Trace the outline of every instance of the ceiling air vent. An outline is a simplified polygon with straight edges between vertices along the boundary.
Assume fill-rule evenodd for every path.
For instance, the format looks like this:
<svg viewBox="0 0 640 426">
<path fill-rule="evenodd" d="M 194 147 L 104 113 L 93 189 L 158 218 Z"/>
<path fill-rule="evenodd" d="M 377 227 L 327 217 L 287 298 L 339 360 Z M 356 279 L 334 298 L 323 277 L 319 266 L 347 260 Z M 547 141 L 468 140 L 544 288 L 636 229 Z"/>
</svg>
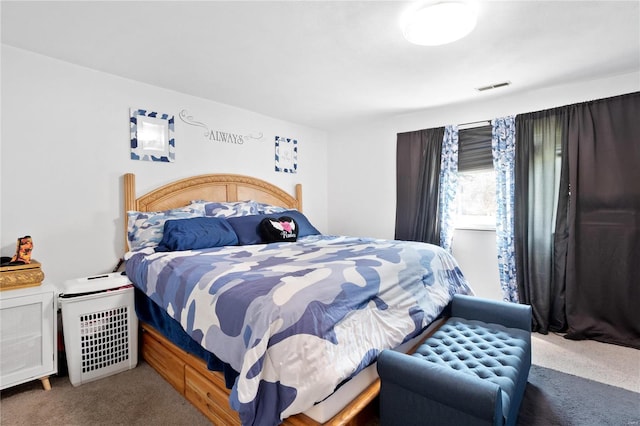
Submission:
<svg viewBox="0 0 640 426">
<path fill-rule="evenodd" d="M 477 91 L 481 91 L 480 92 L 498 88 L 507 86 L 511 84 L 512 83 L 508 81 L 504 81 L 506 82 L 497 83 L 489 85 L 482 87 L 476 88 Z"/>
</svg>

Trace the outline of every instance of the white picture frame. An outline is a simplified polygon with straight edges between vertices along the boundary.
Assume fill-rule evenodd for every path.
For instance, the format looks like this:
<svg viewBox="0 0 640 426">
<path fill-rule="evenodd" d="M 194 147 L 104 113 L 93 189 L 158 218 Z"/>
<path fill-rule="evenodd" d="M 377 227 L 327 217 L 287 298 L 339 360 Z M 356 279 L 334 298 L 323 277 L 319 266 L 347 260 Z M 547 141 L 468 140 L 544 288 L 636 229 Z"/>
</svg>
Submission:
<svg viewBox="0 0 640 426">
<path fill-rule="evenodd" d="M 174 116 L 149 110 L 130 108 L 130 125 L 131 143 L 130 147 L 131 151 L 130 156 L 132 160 L 136 160 L 160 162 L 175 162 L 175 157 Z"/>
<path fill-rule="evenodd" d="M 297 173 L 298 164 L 297 161 L 297 155 L 298 149 L 297 144 L 297 140 L 278 136 L 275 136 L 275 171 L 287 173 Z"/>
</svg>

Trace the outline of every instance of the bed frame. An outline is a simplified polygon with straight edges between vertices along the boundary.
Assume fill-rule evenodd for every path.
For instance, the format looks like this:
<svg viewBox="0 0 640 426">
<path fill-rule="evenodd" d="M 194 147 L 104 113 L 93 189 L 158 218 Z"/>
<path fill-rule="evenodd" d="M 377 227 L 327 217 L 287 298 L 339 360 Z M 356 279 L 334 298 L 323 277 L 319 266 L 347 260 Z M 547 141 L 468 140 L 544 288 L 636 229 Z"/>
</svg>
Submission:
<svg viewBox="0 0 640 426">
<path fill-rule="evenodd" d="M 135 174 L 124 174 L 124 203 L 125 211 L 159 211 L 188 205 L 191 200 L 228 201 L 253 200 L 289 208 L 302 209 L 302 190 L 300 184 L 295 185 L 295 197 L 266 181 L 246 176 L 230 174 L 207 174 L 184 179 L 167 184 L 140 197 L 136 197 L 135 182 Z M 229 406 L 228 398 L 230 391 L 226 388 L 224 378 L 221 373 L 208 370 L 204 361 L 180 349 L 147 324 L 141 322 L 141 357 L 179 392 L 216 425 L 241 425 L 238 413 Z M 341 411 L 324 424 L 331 426 L 343 425 L 348 426 L 362 426 L 370 423 L 371 419 L 377 415 L 377 397 L 380 387 L 379 378 L 367 388 Z M 283 425 L 296 426 L 321 424 L 303 414 L 298 414 L 284 420 Z M 125 220 L 125 251 L 128 250 L 126 243 L 126 218 Z"/>
</svg>

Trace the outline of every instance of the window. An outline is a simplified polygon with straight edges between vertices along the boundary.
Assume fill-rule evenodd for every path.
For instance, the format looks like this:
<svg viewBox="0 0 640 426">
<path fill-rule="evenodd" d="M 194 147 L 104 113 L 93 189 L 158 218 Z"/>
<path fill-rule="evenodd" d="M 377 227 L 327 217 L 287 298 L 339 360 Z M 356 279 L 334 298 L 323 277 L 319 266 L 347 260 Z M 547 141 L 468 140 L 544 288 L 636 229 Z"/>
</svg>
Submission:
<svg viewBox="0 0 640 426">
<path fill-rule="evenodd" d="M 456 214 L 455 227 L 460 228 L 483 229 L 491 229 L 495 228 L 496 218 L 496 181 L 495 172 L 493 168 L 485 170 L 477 170 L 465 172 L 459 172 L 458 177 L 458 192 L 456 202 Z"/>
<path fill-rule="evenodd" d="M 488 125 L 478 127 L 459 130 L 458 137 L 459 141 L 458 160 L 458 185 L 456 201 L 456 216 L 454 226 L 459 229 L 495 229 L 496 217 L 496 179 L 491 149 L 492 127 Z"/>
</svg>

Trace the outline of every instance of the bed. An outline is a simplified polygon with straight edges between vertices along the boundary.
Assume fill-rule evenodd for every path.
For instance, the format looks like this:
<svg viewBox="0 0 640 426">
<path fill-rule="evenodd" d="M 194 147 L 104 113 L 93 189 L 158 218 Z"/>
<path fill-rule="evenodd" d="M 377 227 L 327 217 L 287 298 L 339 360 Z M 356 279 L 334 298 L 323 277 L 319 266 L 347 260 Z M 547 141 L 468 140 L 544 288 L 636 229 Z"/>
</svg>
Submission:
<svg viewBox="0 0 640 426">
<path fill-rule="evenodd" d="M 293 195 L 263 180 L 241 175 L 209 174 L 179 180 L 137 197 L 134 174 L 124 175 L 126 246 L 126 272 L 136 288 L 136 308 L 142 327 L 141 356 L 215 424 L 365 425 L 374 410 L 380 383 L 375 372 L 375 356 L 385 348 L 408 352 L 437 327 L 453 295 L 472 293 L 455 260 L 441 248 L 422 243 L 323 235 L 302 212 L 302 188 L 296 184 Z"/>
</svg>

